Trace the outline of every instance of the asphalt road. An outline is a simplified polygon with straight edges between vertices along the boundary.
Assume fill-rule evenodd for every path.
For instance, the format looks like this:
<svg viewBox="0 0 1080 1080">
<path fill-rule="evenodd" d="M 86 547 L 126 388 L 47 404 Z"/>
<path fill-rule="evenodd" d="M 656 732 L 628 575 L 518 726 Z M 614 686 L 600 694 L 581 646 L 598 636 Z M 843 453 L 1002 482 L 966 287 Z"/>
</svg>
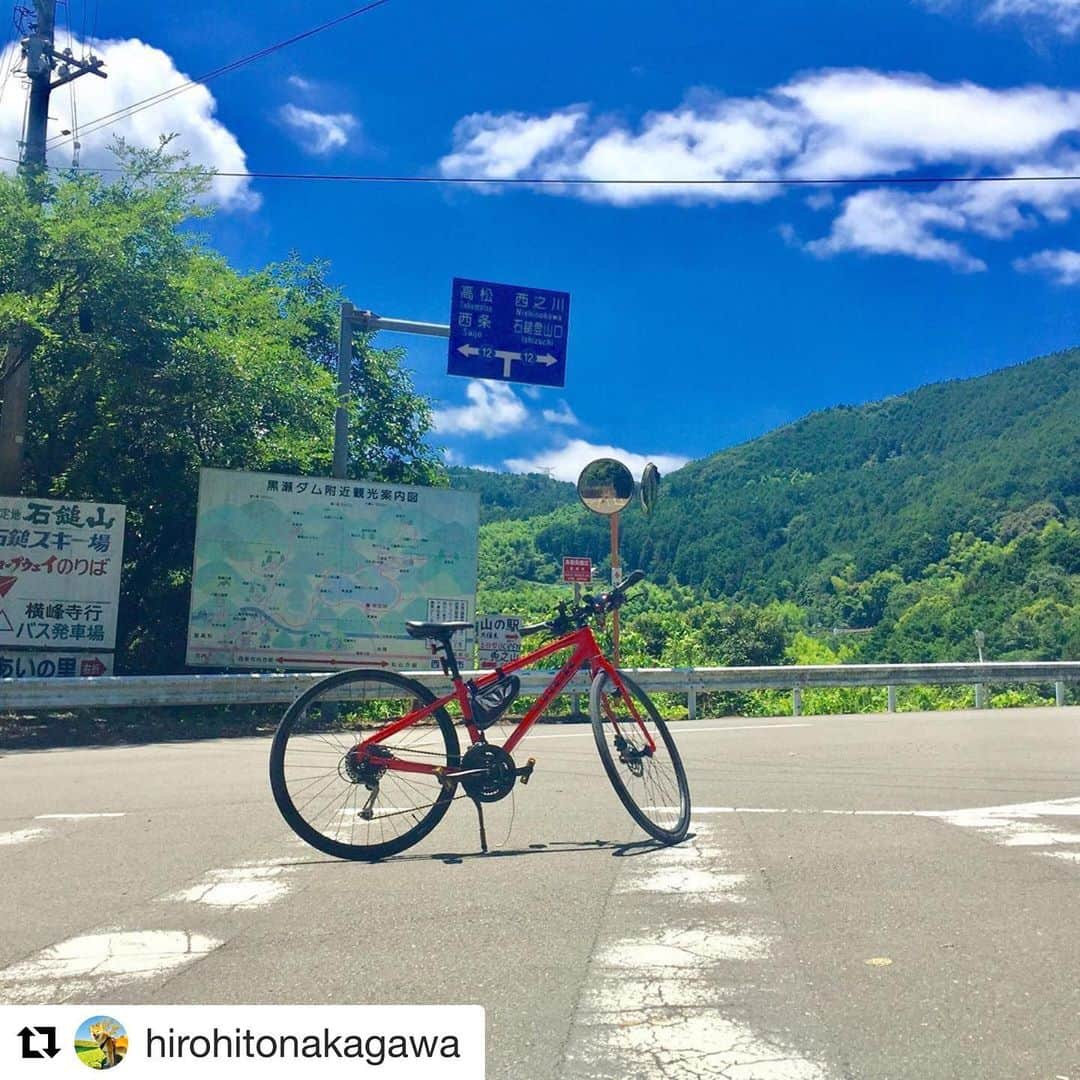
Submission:
<svg viewBox="0 0 1080 1080">
<path fill-rule="evenodd" d="M 252 739 L 100 749 L 13 753 L 0 758 L 0 1003 L 480 1003 L 487 1009 L 489 1077 L 504 1080 L 653 1077 L 801 1080 L 805 1078 L 1080 1080 L 1080 709 L 761 720 L 727 719 L 675 725 L 695 804 L 691 840 L 671 850 L 647 845 L 608 787 L 587 727 L 539 726 L 520 748 L 539 762 L 530 785 L 489 810 L 489 840 L 500 849 L 480 857 L 472 804 L 459 802 L 431 837 L 411 852 L 374 866 L 332 861 L 295 840 L 273 807 L 267 780 L 268 741 Z"/>
</svg>

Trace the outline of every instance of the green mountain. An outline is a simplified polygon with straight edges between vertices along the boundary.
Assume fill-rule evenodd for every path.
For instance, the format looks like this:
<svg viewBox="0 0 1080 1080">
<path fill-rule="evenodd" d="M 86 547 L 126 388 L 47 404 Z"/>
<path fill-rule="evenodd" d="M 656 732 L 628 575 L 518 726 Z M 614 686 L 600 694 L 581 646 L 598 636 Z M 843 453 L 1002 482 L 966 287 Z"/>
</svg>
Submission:
<svg viewBox="0 0 1080 1080">
<path fill-rule="evenodd" d="M 819 412 L 751 441 L 694 462 L 663 479 L 657 511 L 647 519 L 635 505 L 624 514 L 622 540 L 623 564 L 643 567 L 654 581 L 671 578 L 709 593 L 758 600 L 793 597 L 846 567 L 859 579 L 891 567 L 909 577 L 947 554 L 950 533 L 968 532 L 991 539 L 1018 527 L 1010 515 L 1029 513 L 1040 518 L 1080 516 L 1080 350 L 1071 350 L 968 380 L 944 382 L 864 406 L 840 406 Z M 602 562 L 608 549 L 606 523 L 578 506 L 572 486 L 537 477 L 453 469 L 453 485 L 480 491 L 485 522 L 528 521 L 528 528 L 485 529 L 490 544 L 511 534 L 530 538 L 547 569 L 538 579 L 547 581 L 562 555 L 589 555 Z M 506 564 L 502 577 L 535 577 Z"/>
<path fill-rule="evenodd" d="M 624 532 L 624 563 L 645 567 L 655 579 L 673 575 L 680 583 L 701 586 L 710 593 L 763 600 L 798 595 L 814 578 L 850 564 L 859 579 L 893 566 L 907 577 L 947 554 L 950 533 L 968 531 L 987 538 L 1009 529 L 1008 516 L 1044 503 L 1034 515 L 1073 516 L 1080 514 L 1080 350 L 1074 349 L 968 380 L 934 384 L 900 396 L 857 407 L 842 406 L 816 413 L 757 439 L 690 464 L 666 478 L 655 516 L 631 518 Z"/>
<path fill-rule="evenodd" d="M 480 493 L 480 520 L 482 525 L 494 521 L 535 517 L 576 501 L 576 492 L 573 484 L 557 481 L 543 474 L 508 474 L 464 467 L 451 467 L 447 469 L 451 488 Z"/>
</svg>

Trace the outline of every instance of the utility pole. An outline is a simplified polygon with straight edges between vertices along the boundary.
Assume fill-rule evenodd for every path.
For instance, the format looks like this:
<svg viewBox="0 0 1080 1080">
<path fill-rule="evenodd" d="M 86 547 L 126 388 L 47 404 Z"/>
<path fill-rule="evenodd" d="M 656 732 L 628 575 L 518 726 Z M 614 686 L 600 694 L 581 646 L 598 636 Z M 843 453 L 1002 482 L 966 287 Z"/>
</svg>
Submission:
<svg viewBox="0 0 1080 1080">
<path fill-rule="evenodd" d="M 46 148 L 49 102 L 53 90 L 85 74 L 107 77 L 100 69 L 104 62 L 92 56 L 86 60 L 75 58 L 69 49 L 59 54 L 54 47 L 54 37 L 56 0 L 34 0 L 35 20 L 33 32 L 21 42 L 30 86 L 20 166 L 32 200 L 39 205 L 45 200 Z M 21 488 L 30 376 L 30 357 L 38 342 L 38 334 L 29 325 L 21 324 L 15 328 L 5 352 L 2 374 L 2 410 L 0 414 L 0 494 L 17 495 Z M 21 284 L 25 291 L 33 291 L 38 284 L 30 267 Z"/>
</svg>

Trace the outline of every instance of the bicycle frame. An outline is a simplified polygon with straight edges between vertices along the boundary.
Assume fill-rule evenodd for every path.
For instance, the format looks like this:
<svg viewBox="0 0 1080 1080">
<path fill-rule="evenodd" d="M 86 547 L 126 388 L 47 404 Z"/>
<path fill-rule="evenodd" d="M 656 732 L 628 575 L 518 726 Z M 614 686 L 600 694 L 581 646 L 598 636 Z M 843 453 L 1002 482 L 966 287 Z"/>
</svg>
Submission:
<svg viewBox="0 0 1080 1080">
<path fill-rule="evenodd" d="M 624 698 L 647 744 L 649 753 L 655 752 L 655 742 L 638 714 L 632 695 L 628 695 L 616 669 L 602 653 L 589 626 L 584 626 L 475 680 L 476 690 L 481 691 L 499 679 L 570 648 L 573 652 L 503 744 L 502 749 L 510 754 L 543 713 L 554 697 L 558 695 L 578 672 L 587 666 L 592 677 L 602 670 L 606 672 Z M 407 727 L 423 720 L 453 701 L 459 704 L 464 722 L 472 743 L 486 741 L 484 733 L 475 725 L 467 685 L 460 676 L 453 680 L 453 691 L 389 724 L 358 744 L 352 751 L 360 761 L 366 760 L 372 748 Z M 459 774 L 452 768 L 390 758 L 379 762 L 389 770 L 437 775 L 453 780 Z"/>
</svg>

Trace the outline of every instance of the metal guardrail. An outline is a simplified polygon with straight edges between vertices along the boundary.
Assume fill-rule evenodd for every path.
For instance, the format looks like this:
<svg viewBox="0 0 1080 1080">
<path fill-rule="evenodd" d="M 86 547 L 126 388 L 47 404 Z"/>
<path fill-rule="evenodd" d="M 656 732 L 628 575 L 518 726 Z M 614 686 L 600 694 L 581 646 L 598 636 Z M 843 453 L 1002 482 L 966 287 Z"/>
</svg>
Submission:
<svg viewBox="0 0 1080 1080">
<path fill-rule="evenodd" d="M 902 685 L 973 685 L 976 690 L 976 708 L 986 706 L 985 685 L 992 683 L 1054 683 L 1056 705 L 1064 705 L 1065 683 L 1080 682 L 1080 661 L 786 666 L 714 668 L 627 668 L 634 679 L 649 692 L 667 692 L 687 695 L 689 717 L 695 718 L 698 692 L 762 689 L 792 690 L 795 715 L 800 714 L 802 691 L 819 687 L 887 686 L 890 712 L 896 708 L 895 688 Z M 60 679 L 0 679 L 0 712 L 91 708 L 189 706 L 236 704 L 287 704 L 326 673 L 291 673 L 287 674 L 255 674 L 105 677 Z M 523 694 L 538 693 L 550 682 L 551 671 L 533 670 L 521 672 Z M 449 684 L 440 671 L 405 672 L 438 693 Z M 588 676 L 579 673 L 563 693 L 583 693 L 588 691 Z"/>
</svg>

